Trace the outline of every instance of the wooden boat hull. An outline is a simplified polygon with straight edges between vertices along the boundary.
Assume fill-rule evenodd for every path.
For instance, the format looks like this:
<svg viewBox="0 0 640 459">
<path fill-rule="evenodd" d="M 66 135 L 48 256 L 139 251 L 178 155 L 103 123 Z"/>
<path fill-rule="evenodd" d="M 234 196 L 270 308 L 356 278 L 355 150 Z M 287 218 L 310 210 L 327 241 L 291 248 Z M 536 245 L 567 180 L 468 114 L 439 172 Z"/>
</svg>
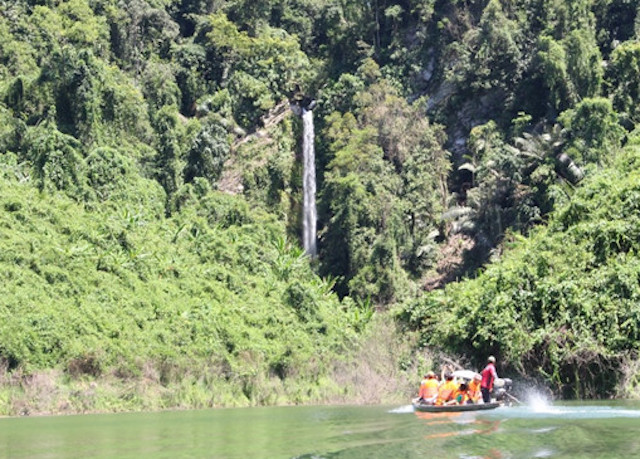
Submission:
<svg viewBox="0 0 640 459">
<path fill-rule="evenodd" d="M 496 402 L 491 402 L 493 403 L 479 404 L 451 405 L 436 405 L 417 403 L 413 403 L 414 410 L 422 412 L 442 413 L 451 412 L 459 412 L 474 411 L 489 410 L 497 408 L 503 404 Z"/>
</svg>

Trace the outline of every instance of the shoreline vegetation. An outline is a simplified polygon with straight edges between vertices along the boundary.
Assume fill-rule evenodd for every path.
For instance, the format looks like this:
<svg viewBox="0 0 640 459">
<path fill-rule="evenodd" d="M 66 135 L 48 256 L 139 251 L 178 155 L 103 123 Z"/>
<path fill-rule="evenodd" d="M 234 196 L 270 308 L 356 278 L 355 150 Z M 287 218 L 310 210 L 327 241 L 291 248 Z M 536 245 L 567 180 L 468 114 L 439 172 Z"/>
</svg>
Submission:
<svg viewBox="0 0 640 459">
<path fill-rule="evenodd" d="M 476 1 L 390 0 L 205 1 L 201 0 L 0 0 L 0 415 L 276 404 L 377 402 L 413 394 L 421 373 L 449 355 L 476 369 L 489 354 L 497 356 L 501 372 L 546 387 L 557 398 L 640 397 L 640 3 L 627 0 L 480 0 Z M 303 194 L 302 121 L 290 107 L 313 99 L 318 256 L 310 260 L 301 247 Z"/>
<path fill-rule="evenodd" d="M 341 300 L 331 291 L 331 284 L 315 275 L 301 250 L 287 241 L 282 226 L 267 214 L 249 209 L 241 199 L 215 192 L 183 205 L 182 212 L 168 219 L 154 213 L 157 194 L 138 195 L 138 199 L 149 199 L 133 213 L 116 206 L 90 210 L 64 195 L 43 193 L 27 184 L 19 184 L 15 177 L 19 164 L 7 163 L 0 181 L 0 206 L 5 212 L 0 232 L 3 243 L 0 259 L 2 269 L 0 343 L 0 414 L 110 411 L 191 407 L 300 403 L 345 397 L 354 400 L 348 391 L 361 390 L 349 383 L 352 363 L 347 359 L 361 344 L 360 340 L 374 315 L 372 304 Z M 346 383 L 340 388 L 329 376 L 344 364 Z"/>
<path fill-rule="evenodd" d="M 332 362 L 327 374 L 311 378 L 292 376 L 283 380 L 273 375 L 255 374 L 242 383 L 237 382 L 238 375 L 227 377 L 221 374 L 221 367 L 194 364 L 184 369 L 175 368 L 172 381 L 164 379 L 157 368 L 149 364 L 142 365 L 138 374 L 122 375 L 120 370 L 112 370 L 96 376 L 69 373 L 58 369 L 51 369 L 25 374 L 20 371 L 0 371 L 0 416 L 44 416 L 217 408 L 322 404 L 343 405 L 406 403 L 416 389 L 414 364 L 405 371 L 398 370 L 397 355 L 405 355 L 408 362 L 413 348 L 408 342 L 404 342 L 388 324 L 376 320 L 371 326 L 372 331 L 360 349 Z"/>
</svg>

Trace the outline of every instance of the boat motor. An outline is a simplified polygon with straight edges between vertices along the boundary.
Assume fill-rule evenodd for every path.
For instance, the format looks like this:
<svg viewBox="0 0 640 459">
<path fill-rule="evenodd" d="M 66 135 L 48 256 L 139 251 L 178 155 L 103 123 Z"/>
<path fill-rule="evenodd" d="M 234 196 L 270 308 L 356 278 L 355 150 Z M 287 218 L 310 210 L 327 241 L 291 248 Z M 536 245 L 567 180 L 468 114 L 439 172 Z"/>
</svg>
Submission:
<svg viewBox="0 0 640 459">
<path fill-rule="evenodd" d="M 512 389 L 512 380 L 509 378 L 497 378 L 494 382 L 493 394 L 494 398 L 498 401 L 505 401 L 510 400 L 509 394 Z"/>
</svg>

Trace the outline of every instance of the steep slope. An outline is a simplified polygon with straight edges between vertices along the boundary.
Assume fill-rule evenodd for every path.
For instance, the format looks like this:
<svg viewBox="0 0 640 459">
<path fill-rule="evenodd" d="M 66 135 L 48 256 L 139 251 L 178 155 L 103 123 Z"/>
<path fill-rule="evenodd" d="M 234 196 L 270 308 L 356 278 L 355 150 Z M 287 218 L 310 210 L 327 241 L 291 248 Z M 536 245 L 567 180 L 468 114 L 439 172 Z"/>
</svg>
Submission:
<svg viewBox="0 0 640 459">
<path fill-rule="evenodd" d="M 638 363 L 637 356 L 640 349 L 640 210 L 639 206 L 640 188 L 640 143 L 635 139 L 608 167 L 596 172 L 569 196 L 565 196 L 547 224 L 537 229 L 527 238 L 513 234 L 502 257 L 473 279 L 450 284 L 443 290 L 434 292 L 408 305 L 399 316 L 425 335 L 424 344 L 477 356 L 493 353 L 499 356 L 503 369 L 548 384 L 556 394 L 567 397 L 598 397 L 637 394 Z"/>
<path fill-rule="evenodd" d="M 283 225 L 267 214 L 250 210 L 243 200 L 207 190 L 206 184 L 183 199 L 180 213 L 164 218 L 164 193 L 158 185 L 143 178 L 113 190 L 111 199 L 91 209 L 59 193 L 42 193 L 33 187 L 19 165 L 7 153 L 0 182 L 0 356 L 5 393 L 13 393 L 24 381 L 13 379 L 18 375 L 42 375 L 55 368 L 60 391 L 80 381 L 112 380 L 119 386 L 147 381 L 158 393 L 146 396 L 142 386 L 132 391 L 133 401 L 122 400 L 123 393 L 103 397 L 128 408 L 240 404 L 299 402 L 315 399 L 331 367 L 351 345 L 360 322 L 351 303 L 340 303 L 328 283 L 314 275 L 300 249 L 287 243 Z M 100 395 L 84 400 L 84 409 L 108 409 Z M 181 400 L 190 384 L 200 399 Z M 12 412 L 11 399 L 3 401 L 3 412 Z M 138 199 L 124 200 L 126 194 L 136 195 Z M 56 411 L 55 405 L 39 408 Z"/>
</svg>

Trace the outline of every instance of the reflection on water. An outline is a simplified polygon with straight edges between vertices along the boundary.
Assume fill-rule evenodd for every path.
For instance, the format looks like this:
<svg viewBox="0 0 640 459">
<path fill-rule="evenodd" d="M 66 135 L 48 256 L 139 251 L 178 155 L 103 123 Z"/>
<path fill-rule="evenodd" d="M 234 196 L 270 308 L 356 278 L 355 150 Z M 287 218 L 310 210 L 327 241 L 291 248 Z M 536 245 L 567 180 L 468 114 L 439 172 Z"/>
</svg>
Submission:
<svg viewBox="0 0 640 459">
<path fill-rule="evenodd" d="M 410 405 L 391 407 L 289 407 L 191 411 L 136 414 L 0 419 L 0 457 L 21 458 L 154 458 L 279 459 L 337 459 L 414 458 L 437 457 L 441 459 L 596 458 L 636 458 L 640 449 L 640 402 L 575 403 L 536 403 L 482 412 L 442 413 L 414 413 Z"/>
</svg>

